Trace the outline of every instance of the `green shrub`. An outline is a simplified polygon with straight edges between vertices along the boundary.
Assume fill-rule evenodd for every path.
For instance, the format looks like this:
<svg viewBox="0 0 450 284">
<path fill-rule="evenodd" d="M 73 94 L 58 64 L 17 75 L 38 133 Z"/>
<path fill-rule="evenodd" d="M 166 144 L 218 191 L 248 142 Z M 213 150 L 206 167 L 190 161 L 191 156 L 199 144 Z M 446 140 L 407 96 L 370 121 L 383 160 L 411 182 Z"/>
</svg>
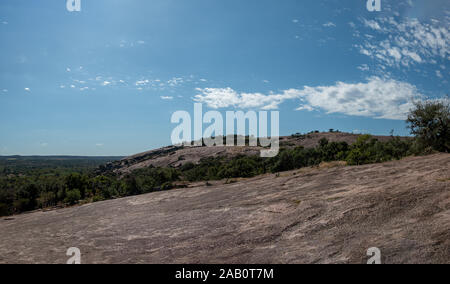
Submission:
<svg viewBox="0 0 450 284">
<path fill-rule="evenodd" d="M 347 161 L 349 165 L 361 165 L 370 163 L 374 162 L 377 153 L 374 147 L 378 140 L 373 139 L 371 135 L 363 135 L 357 138 L 356 143 L 352 145 L 351 149 L 347 157 Z"/>
<path fill-rule="evenodd" d="M 163 184 L 162 184 L 160 189 L 163 191 L 172 189 L 173 187 L 172 183 L 171 182 L 167 182 Z"/>
<path fill-rule="evenodd" d="M 271 169 L 272 172 L 274 173 L 278 172 L 287 171 L 294 169 L 294 156 L 292 155 L 292 151 L 288 150 L 283 150 L 279 155 Z"/>
<path fill-rule="evenodd" d="M 105 199 L 103 196 L 95 195 L 92 200 L 94 201 L 92 202 L 97 202 L 104 201 Z"/>
<path fill-rule="evenodd" d="M 4 203 L 0 203 L 0 217 L 7 216 L 11 214 L 10 209 L 8 205 Z"/>
<path fill-rule="evenodd" d="M 185 164 L 180 167 L 180 169 L 182 172 L 190 170 L 194 168 L 195 166 L 195 164 L 191 162 L 189 162 Z"/>
<path fill-rule="evenodd" d="M 64 202 L 70 205 L 74 205 L 75 204 L 81 199 L 81 195 L 80 190 L 76 189 L 71 190 L 67 191 L 66 196 L 66 197 L 64 200 Z"/>
<path fill-rule="evenodd" d="M 218 172 L 218 177 L 222 179 L 223 178 L 230 178 L 243 177 L 245 178 L 252 177 L 258 174 L 258 164 L 257 160 L 252 157 L 243 156 L 239 156 L 224 164 Z"/>
<path fill-rule="evenodd" d="M 69 190 L 72 190 L 77 189 L 80 193 L 83 200 L 86 196 L 86 190 L 88 186 L 88 177 L 84 175 L 77 173 L 71 173 L 65 178 L 65 182 L 66 186 Z"/>
<path fill-rule="evenodd" d="M 13 204 L 14 207 L 16 212 L 19 213 L 27 211 L 33 210 L 33 207 L 31 203 L 31 200 L 26 198 L 19 198 L 14 201 Z"/>
<path fill-rule="evenodd" d="M 39 206 L 40 208 L 44 208 L 57 205 L 56 204 L 56 194 L 52 192 L 42 192 L 39 199 Z"/>
</svg>

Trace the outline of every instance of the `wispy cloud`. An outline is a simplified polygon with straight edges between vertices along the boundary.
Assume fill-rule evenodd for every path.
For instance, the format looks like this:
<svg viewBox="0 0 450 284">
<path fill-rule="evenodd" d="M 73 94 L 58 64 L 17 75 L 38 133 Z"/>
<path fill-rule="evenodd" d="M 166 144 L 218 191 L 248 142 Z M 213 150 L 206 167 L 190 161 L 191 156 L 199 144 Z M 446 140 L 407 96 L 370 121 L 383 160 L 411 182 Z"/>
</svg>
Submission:
<svg viewBox="0 0 450 284">
<path fill-rule="evenodd" d="M 328 22 L 322 25 L 325 27 L 336 27 L 336 24 L 332 22 Z"/>
<path fill-rule="evenodd" d="M 118 44 L 116 43 L 111 44 L 114 46 L 117 46 L 121 48 L 131 48 L 143 45 L 147 44 L 146 43 L 146 41 L 142 40 L 134 40 L 130 41 L 126 40 L 121 40 Z M 108 44 L 107 47 L 109 47 L 112 45 Z"/>
<path fill-rule="evenodd" d="M 182 78 L 175 77 L 167 81 L 168 85 L 173 87 L 176 86 L 180 85 L 180 84 L 184 83 L 184 79 Z"/>
<path fill-rule="evenodd" d="M 363 64 L 359 66 L 356 68 L 364 72 L 365 71 L 369 71 L 370 69 L 370 68 L 367 64 Z"/>
<path fill-rule="evenodd" d="M 147 79 L 143 80 L 140 80 L 136 81 L 135 85 L 138 86 L 145 86 L 149 84 L 151 82 Z"/>
<path fill-rule="evenodd" d="M 88 89 L 92 91 L 102 88 L 114 86 L 117 90 L 121 89 L 145 91 L 166 91 L 173 92 L 182 88 L 190 87 L 191 89 L 209 81 L 204 77 L 192 75 L 182 75 L 163 78 L 154 76 L 149 71 L 150 74 L 129 75 L 121 73 L 122 74 L 112 74 L 92 73 L 88 68 L 78 67 L 73 68 L 69 67 L 64 67 L 67 73 L 67 80 L 58 83 L 57 87 L 62 88 L 69 88 L 82 91 Z"/>
<path fill-rule="evenodd" d="M 388 18 L 381 18 L 374 20 L 370 20 L 362 19 L 365 26 L 375 33 L 362 43 L 356 45 L 360 53 L 368 56 L 382 64 L 391 67 L 408 67 L 414 65 L 427 63 L 434 64 L 439 60 L 450 60 L 450 33 L 448 24 L 437 21 L 432 21 L 428 23 L 421 22 L 416 19 L 405 18 L 401 21 L 396 20 L 392 17 Z"/>
<path fill-rule="evenodd" d="M 374 30 L 381 31 L 382 29 L 378 22 L 374 20 L 369 20 L 363 19 L 364 25 L 367 27 L 369 27 L 373 29 Z"/>
</svg>

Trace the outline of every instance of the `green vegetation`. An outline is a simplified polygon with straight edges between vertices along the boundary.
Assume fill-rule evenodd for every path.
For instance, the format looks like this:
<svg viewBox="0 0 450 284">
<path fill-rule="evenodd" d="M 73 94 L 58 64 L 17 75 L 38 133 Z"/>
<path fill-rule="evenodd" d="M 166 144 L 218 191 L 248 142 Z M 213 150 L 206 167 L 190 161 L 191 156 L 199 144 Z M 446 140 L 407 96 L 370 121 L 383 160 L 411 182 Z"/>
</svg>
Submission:
<svg viewBox="0 0 450 284">
<path fill-rule="evenodd" d="M 276 173 L 305 167 L 316 166 L 323 162 L 338 161 L 346 161 L 351 165 L 358 165 L 388 161 L 419 153 L 414 150 L 415 143 L 413 139 L 401 139 L 393 136 L 389 142 L 380 142 L 368 135 L 362 135 L 353 146 L 343 142 L 330 142 L 325 139 L 320 140 L 319 144 L 316 148 L 306 149 L 302 147 L 290 148 L 282 148 L 278 156 L 270 159 L 265 159 L 258 156 L 237 156 L 232 158 L 220 157 L 203 159 L 198 164 L 188 163 L 179 168 L 157 168 L 151 167 L 137 170 L 122 176 L 112 174 L 104 175 L 96 175 L 96 167 L 74 164 L 72 170 L 68 167 L 39 167 L 37 162 L 33 160 L 33 166 L 18 166 L 9 160 L 1 164 L 3 170 L 0 176 L 0 215 L 8 215 L 41 208 L 76 204 L 80 202 L 95 202 L 109 199 L 135 195 L 170 189 L 175 187 L 174 183 L 182 181 L 205 181 L 240 178 L 247 178 L 267 173 Z"/>
<path fill-rule="evenodd" d="M 120 159 L 116 157 L 26 157 L 12 156 L 14 157 L 0 157 L 0 216 L 15 214 L 40 208 L 44 208 L 67 204 L 74 204 L 83 199 L 88 198 L 93 195 L 92 189 L 93 181 L 98 179 L 93 177 L 93 173 L 99 166 L 118 159 Z"/>
<path fill-rule="evenodd" d="M 446 152 L 450 152 L 450 106 L 448 98 L 441 101 L 429 101 L 416 103 L 415 109 L 411 111 L 408 117 L 407 122 L 412 133 L 416 136 L 419 147 L 426 148 L 430 148 L 437 151 Z"/>
<path fill-rule="evenodd" d="M 279 155 L 270 159 L 264 159 L 257 156 L 239 156 L 227 159 L 223 157 L 202 159 L 198 165 L 189 163 L 180 168 L 180 176 L 190 181 L 202 181 L 226 179 L 243 177 L 246 178 L 255 176 L 266 173 L 275 173 L 297 169 L 305 167 L 316 166 L 323 162 L 340 161 L 345 161 L 351 165 L 359 165 L 389 161 L 396 159 L 400 159 L 409 155 L 420 154 L 414 150 L 414 143 L 413 139 L 401 139 L 397 137 L 393 137 L 387 142 L 381 142 L 369 135 L 364 135 L 359 137 L 356 143 L 351 146 L 344 142 L 330 142 L 326 139 L 322 139 L 316 148 L 306 149 L 302 147 L 297 147 L 292 149 L 286 148 L 281 149 Z"/>
<path fill-rule="evenodd" d="M 8 167 L 3 166 L 8 174 L 0 174 L 0 216 L 9 215 L 42 208 L 76 204 L 81 201 L 88 202 L 95 202 L 114 198 L 134 195 L 161 190 L 167 190 L 173 187 L 172 182 L 179 180 L 179 171 L 174 169 L 149 168 L 137 170 L 123 177 L 112 175 L 95 175 L 95 167 L 86 167 L 75 166 L 72 173 L 69 168 L 59 169 L 52 169 L 50 173 L 45 169 L 28 168 L 28 172 L 22 167 L 15 172 Z"/>
<path fill-rule="evenodd" d="M 369 135 L 361 135 L 353 145 L 349 145 L 345 142 L 330 142 L 326 139 L 320 140 L 318 146 L 314 148 L 293 147 L 286 145 L 280 149 L 279 155 L 273 158 L 265 159 L 255 156 L 218 157 L 202 159 L 198 164 L 186 163 L 179 168 L 157 168 L 151 167 L 137 170 L 121 176 L 106 171 L 105 164 L 118 158 L 46 157 L 0 157 L 0 216 L 4 216 L 42 208 L 71 205 L 81 202 L 93 202 L 169 189 L 182 186 L 184 181 L 205 181 L 207 186 L 212 185 L 207 181 L 226 179 L 226 183 L 234 183 L 236 178 L 247 178 L 267 173 L 277 173 L 306 167 L 317 166 L 323 162 L 344 161 L 351 165 L 359 165 L 383 162 L 402 158 L 411 155 L 417 155 L 434 151 L 449 152 L 449 105 L 441 102 L 418 103 L 415 110 L 411 111 L 407 122 L 416 138 L 404 138 L 394 137 L 392 132 L 390 141 L 382 142 Z M 294 138 L 306 139 L 318 130 L 304 135 L 299 133 L 293 135 Z"/>
</svg>

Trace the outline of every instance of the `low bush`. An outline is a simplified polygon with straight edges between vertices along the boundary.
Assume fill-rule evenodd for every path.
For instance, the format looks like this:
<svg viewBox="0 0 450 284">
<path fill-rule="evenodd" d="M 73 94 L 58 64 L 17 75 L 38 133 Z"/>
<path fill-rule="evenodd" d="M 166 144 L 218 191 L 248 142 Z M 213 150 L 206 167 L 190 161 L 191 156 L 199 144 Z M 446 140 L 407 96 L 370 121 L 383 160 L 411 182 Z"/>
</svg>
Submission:
<svg viewBox="0 0 450 284">
<path fill-rule="evenodd" d="M 74 190 L 68 190 L 66 194 L 66 199 L 65 197 L 64 202 L 70 205 L 74 205 L 75 204 L 80 200 L 81 200 L 81 195 L 80 190 L 76 189 L 72 189 Z"/>
</svg>

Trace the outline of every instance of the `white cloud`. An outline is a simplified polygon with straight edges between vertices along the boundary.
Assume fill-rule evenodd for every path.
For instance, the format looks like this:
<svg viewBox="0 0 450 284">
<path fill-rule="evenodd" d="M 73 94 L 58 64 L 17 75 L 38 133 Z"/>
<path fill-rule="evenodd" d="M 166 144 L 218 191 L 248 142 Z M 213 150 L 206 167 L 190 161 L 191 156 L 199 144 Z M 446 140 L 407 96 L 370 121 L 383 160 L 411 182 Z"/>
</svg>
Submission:
<svg viewBox="0 0 450 284">
<path fill-rule="evenodd" d="M 284 91 L 282 94 L 274 94 L 266 95 L 259 93 L 238 93 L 230 88 L 203 88 L 205 89 L 198 88 L 197 91 L 201 93 L 195 96 L 194 100 L 198 102 L 205 103 L 210 107 L 215 109 L 231 107 L 239 108 L 243 109 L 248 108 L 273 109 L 277 109 L 280 104 L 286 100 L 298 98 L 298 90 L 293 89 Z"/>
<path fill-rule="evenodd" d="M 107 86 L 111 84 L 112 83 L 108 81 L 104 81 L 102 84 L 102 86 Z"/>
<path fill-rule="evenodd" d="M 364 24 L 366 27 L 370 27 L 371 29 L 378 30 L 378 31 L 382 30 L 382 29 L 379 24 L 379 23 L 374 20 L 368 20 L 364 19 Z"/>
<path fill-rule="evenodd" d="M 147 80 L 140 80 L 135 83 L 136 86 L 145 86 L 149 84 L 150 82 L 150 81 L 146 79 Z"/>
<path fill-rule="evenodd" d="M 67 73 L 68 72 L 71 72 L 71 69 L 70 68 L 66 68 Z"/>
<path fill-rule="evenodd" d="M 30 92 L 31 91 L 30 88 L 26 87 L 28 88 L 24 88 L 25 91 Z"/>
<path fill-rule="evenodd" d="M 143 40 L 131 41 L 121 40 L 118 44 L 119 47 L 122 48 L 133 48 L 138 45 L 144 45 L 147 43 Z M 106 46 L 109 47 L 109 45 Z"/>
<path fill-rule="evenodd" d="M 371 117 L 383 119 L 393 119 L 398 120 L 405 119 L 407 113 L 413 106 L 413 100 L 422 98 L 422 95 L 417 91 L 416 87 L 408 83 L 372 77 L 365 83 L 350 84 L 339 82 L 331 86 L 305 87 L 300 93 L 301 100 L 303 100 L 303 104 L 299 109 L 311 108 L 314 109 L 321 109 L 329 113 L 340 113 L 353 116 L 358 116 Z"/>
<path fill-rule="evenodd" d="M 365 71 L 369 71 L 370 69 L 368 65 L 366 64 L 362 64 L 362 65 L 357 67 L 357 69 L 358 69 L 364 72 Z"/>
<path fill-rule="evenodd" d="M 184 81 L 184 79 L 183 78 L 179 78 L 175 77 L 171 79 L 167 82 L 170 86 L 174 87 L 179 85 L 183 83 Z"/>
<path fill-rule="evenodd" d="M 310 111 L 314 111 L 314 108 L 309 105 L 303 105 L 299 107 L 295 110 L 301 111 L 303 110 Z"/>
<path fill-rule="evenodd" d="M 79 83 L 80 84 L 86 84 L 86 81 L 80 80 L 75 79 L 75 80 L 72 81 Z"/>
<path fill-rule="evenodd" d="M 414 61 L 418 63 L 422 63 L 423 60 L 422 59 L 416 52 L 407 50 L 408 49 L 404 49 L 403 51 L 402 49 L 402 54 L 407 57 L 408 57 Z M 392 56 L 398 61 L 401 59 L 401 55 L 395 56 L 395 55 L 399 53 L 389 54 Z"/>
<path fill-rule="evenodd" d="M 325 27 L 336 27 L 336 23 L 335 25 L 333 22 L 329 22 L 322 25 Z"/>
<path fill-rule="evenodd" d="M 196 89 L 200 93 L 193 98 L 197 102 L 204 103 L 210 107 L 215 109 L 231 107 L 241 109 L 262 109 L 269 110 L 278 108 L 280 104 L 287 100 L 297 100 L 302 104 L 296 109 L 309 111 L 318 110 L 322 110 L 328 113 L 340 113 L 352 116 L 358 116 L 397 120 L 405 118 L 407 113 L 413 106 L 413 100 L 424 97 L 417 91 L 416 87 L 408 83 L 376 77 L 371 77 L 367 82 L 351 84 L 350 83 L 338 82 L 334 85 L 313 87 L 306 86 L 302 89 L 292 89 L 286 90 L 278 94 L 271 93 L 267 95 L 259 93 L 239 93 L 230 88 L 214 88 Z"/>
<path fill-rule="evenodd" d="M 161 96 L 160 98 L 163 100 L 173 100 L 173 97 L 171 96 Z"/>
<path fill-rule="evenodd" d="M 432 21 L 429 23 L 421 22 L 416 19 L 405 18 L 402 22 L 397 22 L 393 17 L 387 18 L 378 18 L 375 20 L 369 20 L 363 19 L 364 25 L 372 30 L 376 33 L 378 42 L 372 34 L 370 38 L 363 43 L 356 46 L 360 52 L 385 65 L 393 67 L 407 67 L 417 64 L 436 64 L 438 59 L 445 60 L 450 59 L 450 32 L 447 24 L 443 24 L 438 21 Z"/>
<path fill-rule="evenodd" d="M 98 147 L 102 147 L 105 145 L 102 143 L 98 143 L 94 146 Z"/>
<path fill-rule="evenodd" d="M 436 70 L 436 76 L 440 78 L 443 78 L 443 76 L 440 70 Z"/>
</svg>

